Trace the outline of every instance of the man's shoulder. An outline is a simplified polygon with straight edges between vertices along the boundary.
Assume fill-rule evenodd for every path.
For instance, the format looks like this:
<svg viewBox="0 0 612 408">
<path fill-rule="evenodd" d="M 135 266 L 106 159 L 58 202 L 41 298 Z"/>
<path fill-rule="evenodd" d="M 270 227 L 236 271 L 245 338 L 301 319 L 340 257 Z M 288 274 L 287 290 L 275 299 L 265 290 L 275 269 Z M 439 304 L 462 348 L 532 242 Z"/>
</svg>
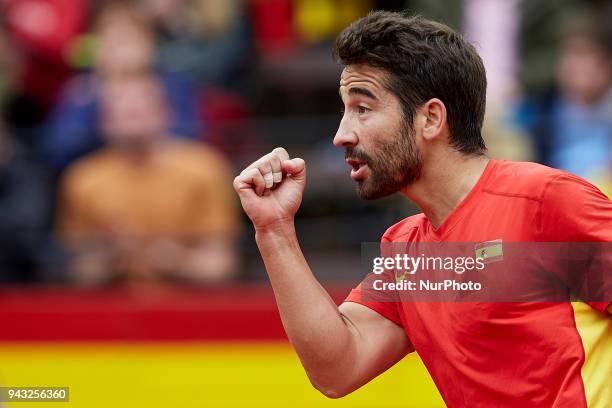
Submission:
<svg viewBox="0 0 612 408">
<path fill-rule="evenodd" d="M 420 229 L 424 227 L 427 220 L 423 213 L 419 213 L 406 218 L 405 218 L 389 227 L 382 236 L 381 242 L 406 242 L 413 241 L 417 236 Z"/>
<path fill-rule="evenodd" d="M 120 161 L 113 149 L 107 148 L 102 148 L 79 159 L 66 168 L 63 176 L 64 180 L 71 182 L 87 182 L 90 180 L 95 179 L 116 167 Z"/>
<path fill-rule="evenodd" d="M 222 152 L 211 146 L 204 143 L 187 140 L 172 139 L 168 143 L 165 155 L 165 161 L 168 168 L 178 172 L 183 173 L 185 177 L 212 179 L 219 177 L 228 177 L 227 173 L 231 173 L 231 166 L 228 160 Z"/>
<path fill-rule="evenodd" d="M 486 193 L 498 195 L 537 200 L 542 200 L 543 195 L 552 181 L 566 177 L 572 178 L 572 175 L 564 171 L 533 162 L 520 162 L 500 160 L 496 164 L 494 171 L 483 190 Z"/>
<path fill-rule="evenodd" d="M 123 179 L 121 172 L 121 160 L 113 149 L 109 148 L 103 148 L 79 159 L 67 167 L 61 177 L 61 195 L 75 199 L 81 200 L 85 199 L 90 200 L 97 200 L 104 196 L 105 192 L 103 187 L 112 184 L 121 183 Z"/>
</svg>

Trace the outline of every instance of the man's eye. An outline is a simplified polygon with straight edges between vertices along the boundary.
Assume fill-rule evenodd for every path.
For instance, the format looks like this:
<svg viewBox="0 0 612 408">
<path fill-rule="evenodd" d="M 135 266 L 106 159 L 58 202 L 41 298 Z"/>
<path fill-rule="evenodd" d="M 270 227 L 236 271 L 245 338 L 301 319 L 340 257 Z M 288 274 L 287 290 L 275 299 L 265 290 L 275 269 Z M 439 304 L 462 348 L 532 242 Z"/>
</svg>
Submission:
<svg viewBox="0 0 612 408">
<path fill-rule="evenodd" d="M 358 106 L 358 110 L 359 114 L 363 114 L 369 111 L 369 109 L 363 106 Z"/>
</svg>

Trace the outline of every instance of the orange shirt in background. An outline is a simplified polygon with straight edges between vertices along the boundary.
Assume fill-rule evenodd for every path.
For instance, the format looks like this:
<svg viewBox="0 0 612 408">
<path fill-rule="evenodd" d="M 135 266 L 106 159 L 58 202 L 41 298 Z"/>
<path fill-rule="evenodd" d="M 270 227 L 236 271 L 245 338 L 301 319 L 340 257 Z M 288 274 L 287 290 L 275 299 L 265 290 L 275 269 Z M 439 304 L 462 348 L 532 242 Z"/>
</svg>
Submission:
<svg viewBox="0 0 612 408">
<path fill-rule="evenodd" d="M 109 147 L 80 160 L 68 169 L 62 183 L 59 204 L 58 230 L 63 239 L 74 244 L 81 244 L 92 241 L 113 244 L 118 240 L 126 238 L 141 245 L 165 239 L 176 240 L 186 243 L 196 243 L 202 240 L 216 240 L 232 238 L 238 230 L 239 220 L 232 190 L 230 166 L 220 153 L 199 143 L 183 141 L 167 140 L 157 147 L 147 161 L 137 162 L 121 150 Z"/>
</svg>

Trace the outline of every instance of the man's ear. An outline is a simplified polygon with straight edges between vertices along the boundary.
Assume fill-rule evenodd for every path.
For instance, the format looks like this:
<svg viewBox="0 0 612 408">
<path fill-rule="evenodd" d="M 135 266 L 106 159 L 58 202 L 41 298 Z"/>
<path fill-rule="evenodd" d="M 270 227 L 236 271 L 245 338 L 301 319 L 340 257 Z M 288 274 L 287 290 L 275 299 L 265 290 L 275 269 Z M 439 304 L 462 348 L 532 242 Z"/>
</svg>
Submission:
<svg viewBox="0 0 612 408">
<path fill-rule="evenodd" d="M 422 105 L 417 111 L 417 116 L 418 124 L 421 129 L 421 133 L 423 138 L 429 141 L 433 140 L 441 135 L 447 124 L 447 112 L 444 104 L 440 99 L 432 98 Z"/>
</svg>

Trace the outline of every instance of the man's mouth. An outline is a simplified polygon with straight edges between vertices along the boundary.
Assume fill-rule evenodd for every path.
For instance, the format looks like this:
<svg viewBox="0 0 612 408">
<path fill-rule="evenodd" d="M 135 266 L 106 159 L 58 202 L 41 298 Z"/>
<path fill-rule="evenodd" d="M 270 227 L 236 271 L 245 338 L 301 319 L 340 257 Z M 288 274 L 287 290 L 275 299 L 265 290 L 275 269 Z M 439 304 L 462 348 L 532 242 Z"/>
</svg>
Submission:
<svg viewBox="0 0 612 408">
<path fill-rule="evenodd" d="M 359 160 L 355 159 L 346 159 L 347 164 L 351 167 L 352 167 L 351 174 L 351 178 L 356 181 L 364 178 L 365 174 L 365 172 L 368 166 L 366 162 L 364 161 Z"/>
</svg>

